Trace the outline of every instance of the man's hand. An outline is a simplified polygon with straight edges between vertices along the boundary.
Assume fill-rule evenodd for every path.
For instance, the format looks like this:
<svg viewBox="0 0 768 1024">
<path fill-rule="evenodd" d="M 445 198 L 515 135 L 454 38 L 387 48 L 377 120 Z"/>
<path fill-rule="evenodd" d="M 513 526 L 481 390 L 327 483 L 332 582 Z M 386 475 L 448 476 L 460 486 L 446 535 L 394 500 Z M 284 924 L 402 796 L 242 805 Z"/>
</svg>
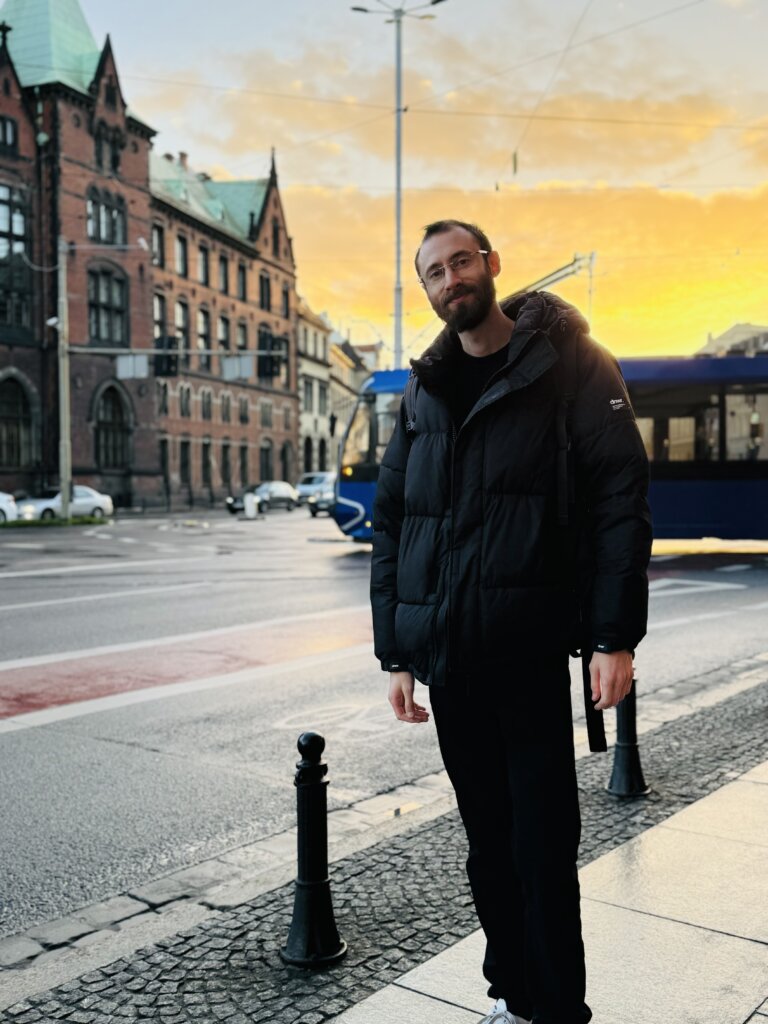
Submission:
<svg viewBox="0 0 768 1024">
<path fill-rule="evenodd" d="M 595 705 L 597 710 L 604 710 L 615 706 L 630 692 L 633 676 L 633 660 L 629 650 L 612 653 L 594 653 L 590 661 L 591 691 L 593 701 L 598 701 Z"/>
<path fill-rule="evenodd" d="M 413 698 L 414 688 L 414 678 L 412 673 L 406 671 L 390 672 L 389 695 L 388 699 L 398 720 L 410 723 L 423 723 L 429 721 L 429 714 L 426 708 L 414 702 Z"/>
</svg>

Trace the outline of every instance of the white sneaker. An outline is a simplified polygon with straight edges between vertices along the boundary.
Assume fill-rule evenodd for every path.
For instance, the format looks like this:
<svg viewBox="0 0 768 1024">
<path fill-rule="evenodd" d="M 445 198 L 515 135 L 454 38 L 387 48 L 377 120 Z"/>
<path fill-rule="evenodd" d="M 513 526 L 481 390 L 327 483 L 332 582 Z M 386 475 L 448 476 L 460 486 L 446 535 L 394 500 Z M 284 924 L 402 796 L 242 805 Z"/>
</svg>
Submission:
<svg viewBox="0 0 768 1024">
<path fill-rule="evenodd" d="M 505 999 L 498 999 L 490 1014 L 483 1018 L 480 1024 L 531 1024 L 531 1022 L 508 1011 Z"/>
</svg>

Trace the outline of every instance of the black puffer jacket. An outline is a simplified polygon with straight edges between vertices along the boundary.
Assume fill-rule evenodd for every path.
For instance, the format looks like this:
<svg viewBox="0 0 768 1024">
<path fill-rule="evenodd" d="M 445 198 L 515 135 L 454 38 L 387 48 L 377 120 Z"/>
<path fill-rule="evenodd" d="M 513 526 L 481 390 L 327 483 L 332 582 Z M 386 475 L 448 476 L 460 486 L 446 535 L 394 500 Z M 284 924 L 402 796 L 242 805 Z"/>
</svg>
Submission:
<svg viewBox="0 0 768 1024">
<path fill-rule="evenodd" d="M 647 575 L 652 529 L 646 500 L 648 463 L 617 362 L 588 336 L 588 326 L 577 310 L 555 296 L 544 292 L 519 295 L 501 304 L 514 323 L 507 364 L 491 380 L 459 430 L 453 425 L 446 400 L 461 348 L 458 336 L 446 328 L 412 368 L 418 377 L 414 423 L 406 429 L 404 405 L 381 465 L 375 506 L 371 590 L 376 654 L 383 666 L 406 665 L 424 683 L 443 685 L 449 672 L 499 671 L 518 663 L 526 653 L 565 651 L 572 645 L 579 604 L 575 596 L 571 531 L 558 524 L 556 412 L 562 389 L 554 369 L 564 345 L 576 346 L 577 389 L 572 408 L 571 434 L 582 527 L 581 544 L 593 573 L 588 613 L 594 646 L 607 651 L 634 648 L 646 632 Z"/>
</svg>

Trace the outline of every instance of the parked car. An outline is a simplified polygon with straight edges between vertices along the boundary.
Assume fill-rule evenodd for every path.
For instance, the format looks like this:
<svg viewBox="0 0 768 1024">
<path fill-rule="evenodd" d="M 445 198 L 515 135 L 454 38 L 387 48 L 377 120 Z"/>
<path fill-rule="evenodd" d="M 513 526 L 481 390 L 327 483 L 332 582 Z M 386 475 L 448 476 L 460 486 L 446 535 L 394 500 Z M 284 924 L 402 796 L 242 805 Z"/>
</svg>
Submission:
<svg viewBox="0 0 768 1024">
<path fill-rule="evenodd" d="M 310 496 L 319 492 L 327 489 L 328 486 L 332 487 L 336 479 L 336 473 L 332 471 L 317 471 L 304 473 L 297 484 L 296 489 L 299 495 L 299 502 L 303 504 L 308 500 Z"/>
<path fill-rule="evenodd" d="M 113 515 L 114 510 L 112 498 L 85 485 L 73 485 L 69 508 L 70 516 L 90 516 L 100 518 Z M 39 496 L 21 500 L 18 504 L 19 517 L 26 520 L 43 519 L 52 519 L 61 516 L 61 495 L 59 490 L 50 489 Z"/>
<path fill-rule="evenodd" d="M 325 512 L 329 515 L 331 515 L 336 501 L 335 490 L 332 482 L 313 494 L 307 499 L 307 503 L 309 511 L 312 517 L 316 517 L 319 512 Z"/>
<path fill-rule="evenodd" d="M 226 507 L 231 514 L 243 513 L 245 508 L 245 494 L 252 494 L 256 497 L 257 507 L 257 513 L 262 514 L 267 511 L 268 505 L 267 499 L 256 494 L 260 485 L 253 485 L 242 492 L 237 496 L 228 496 L 225 501 Z"/>
<path fill-rule="evenodd" d="M 255 492 L 257 498 L 267 501 L 266 510 L 275 507 L 283 507 L 290 511 L 299 504 L 299 496 L 297 490 L 292 485 L 285 481 L 268 481 L 258 486 Z"/>
<path fill-rule="evenodd" d="M 0 492 L 0 523 L 8 521 L 15 521 L 18 517 L 18 512 L 16 502 L 14 496 L 5 492 Z"/>
</svg>

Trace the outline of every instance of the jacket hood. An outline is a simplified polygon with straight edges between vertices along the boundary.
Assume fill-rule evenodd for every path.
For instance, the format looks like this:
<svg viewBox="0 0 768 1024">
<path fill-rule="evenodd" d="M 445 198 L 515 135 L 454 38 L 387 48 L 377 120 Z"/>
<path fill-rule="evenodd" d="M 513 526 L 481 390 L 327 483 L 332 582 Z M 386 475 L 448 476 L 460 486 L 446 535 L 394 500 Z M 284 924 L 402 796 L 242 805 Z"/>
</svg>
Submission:
<svg viewBox="0 0 768 1024">
<path fill-rule="evenodd" d="M 588 333 L 589 325 L 581 313 L 573 306 L 555 294 L 544 291 L 516 293 L 500 301 L 501 310 L 516 323 L 510 338 L 509 363 L 513 363 L 534 335 L 539 333 L 548 334 L 557 328 L 565 334 Z M 425 387 L 434 390 L 439 388 L 442 381 L 451 376 L 461 356 L 461 344 L 458 334 L 446 326 L 419 358 L 410 361 L 414 372 Z"/>
</svg>

